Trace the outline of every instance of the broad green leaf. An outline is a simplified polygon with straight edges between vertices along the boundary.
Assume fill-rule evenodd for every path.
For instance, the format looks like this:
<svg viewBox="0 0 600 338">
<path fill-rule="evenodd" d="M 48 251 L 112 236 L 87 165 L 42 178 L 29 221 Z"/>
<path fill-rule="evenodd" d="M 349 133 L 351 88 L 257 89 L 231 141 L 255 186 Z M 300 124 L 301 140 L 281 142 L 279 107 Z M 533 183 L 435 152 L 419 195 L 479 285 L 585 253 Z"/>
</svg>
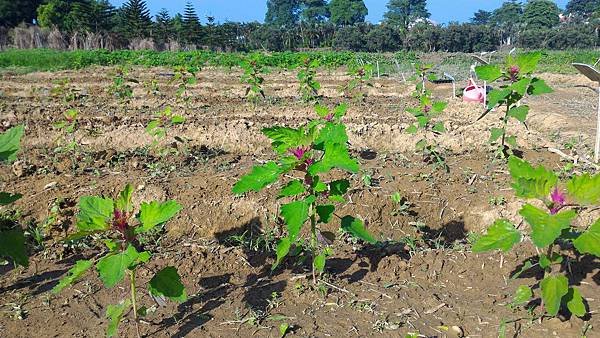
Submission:
<svg viewBox="0 0 600 338">
<path fill-rule="evenodd" d="M 321 223 L 325 223 L 325 224 L 329 223 L 333 216 L 334 210 L 335 212 L 335 207 L 332 205 L 319 205 L 317 206 L 316 207 L 316 211 L 319 216 L 319 220 L 317 220 Z"/>
<path fill-rule="evenodd" d="M 540 284 L 541 291 L 541 295 L 546 312 L 551 316 L 556 316 L 560 308 L 562 298 L 568 293 L 568 281 L 566 277 L 562 275 L 556 276 L 549 276 L 543 279 Z"/>
<path fill-rule="evenodd" d="M 268 185 L 274 183 L 278 179 L 282 169 L 274 162 L 267 162 L 266 164 L 259 166 L 254 166 L 250 173 L 241 177 L 239 181 L 235 184 L 232 190 L 234 194 L 242 194 L 250 191 L 254 191 L 258 192 Z"/>
<path fill-rule="evenodd" d="M 16 155 L 20 148 L 20 142 L 22 137 L 24 133 L 24 125 L 19 125 L 8 130 L 0 135 L 0 161 L 7 162 L 12 162 L 16 160 Z"/>
<path fill-rule="evenodd" d="M 100 277 L 105 287 L 110 288 L 114 286 L 124 278 L 126 270 L 137 261 L 139 254 L 133 245 L 129 245 L 125 251 L 117 254 L 110 254 L 100 259 L 96 265 Z"/>
<path fill-rule="evenodd" d="M 565 302 L 570 312 L 578 317 L 582 317 L 586 315 L 586 308 L 582 297 L 579 290 L 574 287 L 570 287 L 567 294 L 565 297 Z"/>
<path fill-rule="evenodd" d="M 281 215 L 285 222 L 287 226 L 288 236 L 293 243 L 295 241 L 300 231 L 303 224 L 305 223 L 309 216 L 309 212 L 310 204 L 305 201 L 307 200 L 301 200 L 299 201 L 291 202 L 291 203 L 282 205 L 281 210 Z"/>
<path fill-rule="evenodd" d="M 155 201 L 148 203 L 142 203 L 138 217 L 141 226 L 136 229 L 137 233 L 148 231 L 158 225 L 165 223 L 177 214 L 183 207 L 175 201 L 168 201 L 163 203 L 159 203 Z"/>
<path fill-rule="evenodd" d="M 317 104 L 314 108 L 318 116 L 322 118 L 326 117 L 329 113 L 329 109 L 327 107 Z"/>
<path fill-rule="evenodd" d="M 486 235 L 480 237 L 473 246 L 472 251 L 476 253 L 481 252 L 489 251 L 497 249 L 507 252 L 516 244 L 520 242 L 521 238 L 521 234 L 512 223 L 505 219 L 500 219 L 488 228 Z"/>
<path fill-rule="evenodd" d="M 114 207 L 118 210 L 123 211 L 129 213 L 132 211 L 133 207 L 131 203 L 132 196 L 133 192 L 133 187 L 129 184 L 127 184 L 124 189 L 119 195 L 119 196 L 115 202 Z"/>
<path fill-rule="evenodd" d="M 107 329 L 106 334 L 107 332 L 107 337 L 112 337 L 116 335 L 118 330 L 118 327 L 124 315 L 127 311 L 131 305 L 130 299 L 126 299 L 126 300 L 117 305 L 109 305 L 106 311 L 106 318 L 110 319 Z"/>
<path fill-rule="evenodd" d="M 406 130 L 406 132 L 410 134 L 414 134 L 417 133 L 418 129 L 419 128 L 415 125 L 410 125 Z"/>
<path fill-rule="evenodd" d="M 553 91 L 553 89 L 548 86 L 544 80 L 536 78 L 533 78 L 531 81 L 530 86 L 527 92 L 531 95 L 540 95 L 550 93 L 554 92 Z"/>
<path fill-rule="evenodd" d="M 529 112 L 529 107 L 525 105 L 521 105 L 523 106 L 515 107 L 511 108 L 508 112 L 508 116 L 513 117 L 519 121 L 519 122 L 523 123 L 525 122 Z"/>
<path fill-rule="evenodd" d="M 517 148 L 518 147 L 517 142 L 516 136 L 507 136 L 505 139 L 506 144 L 513 148 Z"/>
<path fill-rule="evenodd" d="M 437 122 L 432 128 L 433 131 L 439 133 L 444 133 L 446 130 L 443 122 Z"/>
<path fill-rule="evenodd" d="M 576 239 L 573 242 L 576 249 L 581 253 L 586 253 L 595 255 L 596 257 L 600 257 L 600 219 L 599 219 Z"/>
<path fill-rule="evenodd" d="M 156 273 L 149 283 L 149 290 L 152 295 L 157 296 L 162 296 L 178 302 L 184 302 L 187 298 L 185 288 L 181 281 L 181 279 L 175 267 L 169 266 Z"/>
<path fill-rule="evenodd" d="M 433 113 L 439 113 L 443 112 L 446 108 L 448 104 L 448 103 L 443 101 L 440 101 L 433 103 L 431 107 L 432 107 L 431 110 Z"/>
<path fill-rule="evenodd" d="M 512 280 L 514 280 L 518 278 L 526 271 L 530 269 L 534 266 L 529 259 L 523 265 L 519 271 L 518 271 L 509 278 Z"/>
<path fill-rule="evenodd" d="M 29 262 L 27 254 L 27 250 L 25 244 L 25 239 L 23 231 L 19 228 L 18 229 L 14 229 L 0 232 L 0 257 L 9 257 L 13 259 L 14 263 L 26 267 L 29 265 Z"/>
<path fill-rule="evenodd" d="M 541 52 L 533 52 L 531 53 L 527 53 L 518 55 L 515 60 L 520 69 L 520 74 L 529 74 L 535 71 L 539 61 L 541 57 Z"/>
<path fill-rule="evenodd" d="M 487 106 L 489 110 L 493 108 L 501 102 L 505 100 L 511 93 L 512 91 L 509 89 L 494 89 L 489 93 L 487 97 L 488 102 Z"/>
<path fill-rule="evenodd" d="M 286 257 L 290 250 L 292 242 L 289 237 L 284 237 L 286 238 L 281 239 L 278 244 L 276 250 L 276 257 L 277 255 L 276 261 L 272 267 L 272 270 L 275 270 L 282 260 Z"/>
<path fill-rule="evenodd" d="M 114 206 L 113 199 L 90 196 L 80 197 L 79 204 L 80 211 L 78 215 L 77 226 L 78 230 L 83 232 L 98 231 L 108 230 L 110 226 L 109 223 L 113 219 Z"/>
<path fill-rule="evenodd" d="M 556 186 L 558 179 L 556 175 L 551 171 L 547 170 L 543 166 L 533 167 L 526 161 L 512 155 L 509 159 L 508 164 L 509 170 L 514 182 L 512 186 L 515 191 L 515 195 L 519 197 L 544 199 L 548 197 L 552 188 Z"/>
<path fill-rule="evenodd" d="M 340 118 L 341 118 L 346 114 L 349 107 L 347 103 L 342 103 L 335 107 L 333 112 L 335 117 L 339 119 Z"/>
<path fill-rule="evenodd" d="M 350 216 L 344 216 L 341 221 L 341 228 L 346 232 L 353 236 L 371 244 L 377 243 L 377 240 L 369 233 L 361 220 Z"/>
<path fill-rule="evenodd" d="M 502 128 L 491 128 L 490 132 L 491 132 L 489 143 L 493 143 L 499 139 L 504 133 L 504 129 Z"/>
<path fill-rule="evenodd" d="M 525 204 L 519 212 L 531 227 L 532 231 L 531 235 L 532 241 L 538 248 L 544 248 L 553 243 L 561 235 L 562 231 L 569 228 L 573 219 L 577 216 L 576 211 L 572 210 L 565 211 L 554 215 L 551 215 L 547 212 L 529 204 Z"/>
<path fill-rule="evenodd" d="M 496 80 L 502 76 L 502 72 L 497 65 L 482 65 L 476 67 L 475 70 L 476 73 L 478 78 L 485 81 L 492 82 Z"/>
<path fill-rule="evenodd" d="M 313 261 L 313 265 L 316 271 L 320 273 L 321 273 L 324 271 L 326 260 L 326 255 L 325 253 L 321 253 L 315 257 Z"/>
<path fill-rule="evenodd" d="M 283 187 L 278 196 L 278 198 L 294 196 L 304 193 L 306 190 L 301 180 L 293 180 Z"/>
<path fill-rule="evenodd" d="M 77 280 L 82 277 L 85 272 L 87 272 L 94 263 L 90 260 L 80 260 L 76 262 L 75 266 L 70 269 L 65 277 L 61 279 L 59 283 L 51 290 L 54 294 L 61 292 L 65 288 L 73 284 Z"/>
<path fill-rule="evenodd" d="M 524 78 L 516 82 L 511 85 L 511 89 L 516 92 L 520 95 L 523 96 L 526 94 L 531 82 L 531 78 Z"/>
<path fill-rule="evenodd" d="M 579 176 L 575 176 L 567 182 L 567 189 L 569 193 L 569 197 L 571 197 L 578 203 L 584 205 L 595 205 L 600 204 L 600 173 L 593 176 L 586 174 Z"/>
<path fill-rule="evenodd" d="M 146 127 L 146 132 L 152 136 L 157 136 L 157 134 L 155 131 L 160 125 L 160 121 L 156 120 L 151 120 Z"/>
<path fill-rule="evenodd" d="M 13 194 L 6 192 L 0 192 L 0 206 L 3 206 L 11 204 L 20 199 L 23 196 L 20 194 Z"/>
<path fill-rule="evenodd" d="M 281 154 L 286 152 L 290 148 L 297 147 L 303 145 L 305 137 L 304 131 L 301 129 L 297 129 L 286 127 L 273 127 L 271 128 L 266 128 L 262 129 L 263 134 L 272 139 L 272 145 L 275 151 Z"/>
<path fill-rule="evenodd" d="M 347 193 L 350 186 L 349 180 L 343 179 L 342 180 L 338 180 L 330 182 L 329 186 L 330 190 L 330 195 L 339 195 L 339 196 L 343 195 Z"/>
<path fill-rule="evenodd" d="M 308 168 L 309 174 L 314 176 L 315 174 L 327 172 L 335 167 L 353 173 L 358 172 L 359 168 L 358 162 L 351 158 L 347 147 L 343 144 L 339 144 L 325 143 L 324 155 L 321 160 L 316 162 Z"/>
<path fill-rule="evenodd" d="M 177 124 L 181 124 L 185 122 L 185 118 L 183 116 L 177 115 L 173 115 L 171 119 L 171 124 L 175 125 Z"/>
<path fill-rule="evenodd" d="M 533 296 L 533 292 L 532 292 L 531 288 L 525 285 L 520 285 L 517 289 L 514 297 L 513 298 L 512 305 L 517 306 L 527 303 Z"/>
<path fill-rule="evenodd" d="M 348 142 L 348 138 L 345 125 L 331 122 L 327 122 L 323 128 L 321 129 L 319 134 L 315 141 L 316 148 L 323 149 L 323 145 L 326 143 L 333 143 L 344 144 L 344 145 Z"/>
</svg>

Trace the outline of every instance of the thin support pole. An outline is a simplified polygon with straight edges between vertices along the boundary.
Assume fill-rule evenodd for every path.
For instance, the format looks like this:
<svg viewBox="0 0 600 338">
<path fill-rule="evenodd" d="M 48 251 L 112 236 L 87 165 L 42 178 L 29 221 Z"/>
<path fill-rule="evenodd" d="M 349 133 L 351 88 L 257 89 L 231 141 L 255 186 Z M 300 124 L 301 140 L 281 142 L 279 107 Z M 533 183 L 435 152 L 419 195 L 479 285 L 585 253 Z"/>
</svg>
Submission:
<svg viewBox="0 0 600 338">
<path fill-rule="evenodd" d="M 595 163 L 599 163 L 600 159 L 600 86 L 598 89 L 599 98 L 598 105 L 597 128 L 596 139 L 595 152 Z"/>
</svg>

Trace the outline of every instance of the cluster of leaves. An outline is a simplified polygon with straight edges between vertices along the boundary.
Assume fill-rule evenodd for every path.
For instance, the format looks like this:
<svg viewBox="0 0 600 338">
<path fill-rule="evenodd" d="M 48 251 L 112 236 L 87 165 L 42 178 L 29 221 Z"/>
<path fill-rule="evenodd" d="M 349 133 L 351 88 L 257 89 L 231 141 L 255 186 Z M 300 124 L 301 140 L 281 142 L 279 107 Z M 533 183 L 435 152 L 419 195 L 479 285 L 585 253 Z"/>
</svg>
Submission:
<svg viewBox="0 0 600 338">
<path fill-rule="evenodd" d="M 365 88 L 374 86 L 370 81 L 372 77 L 373 71 L 373 64 L 367 64 L 363 66 L 354 65 L 350 67 L 347 75 L 351 78 L 341 89 L 341 90 L 345 97 L 352 98 L 356 102 L 365 102 L 367 95 Z"/>
<path fill-rule="evenodd" d="M 129 71 L 128 67 L 124 66 L 120 66 L 116 68 L 113 78 L 113 82 L 108 90 L 109 94 L 113 95 L 123 104 L 128 103 L 133 97 L 133 85 L 139 83 L 138 80 L 129 76 Z"/>
<path fill-rule="evenodd" d="M 416 67 L 419 76 L 415 92 L 412 94 L 420 101 L 417 107 L 406 109 L 410 113 L 417 119 L 416 123 L 409 126 L 406 131 L 410 134 L 416 134 L 420 129 L 425 133 L 425 137 L 419 140 L 416 144 L 416 150 L 422 153 L 425 159 L 428 163 L 432 163 L 437 167 L 449 172 L 449 168 L 446 162 L 439 145 L 435 140 L 436 137 L 446 131 L 443 121 L 436 121 L 436 118 L 444 111 L 447 106 L 447 102 L 433 100 L 431 91 L 427 90 L 425 84 L 427 79 L 431 79 L 433 75 L 427 73 L 432 65 L 423 65 L 417 64 Z M 428 139 L 427 135 L 433 135 L 434 139 Z"/>
<path fill-rule="evenodd" d="M 71 86 L 71 81 L 67 78 L 55 80 L 53 82 L 54 85 L 50 91 L 50 94 L 55 97 L 60 97 L 64 104 L 72 104 L 78 100 L 82 98 L 81 93 L 76 89 Z"/>
<path fill-rule="evenodd" d="M 7 257 L 12 259 L 14 263 L 25 267 L 29 264 L 23 230 L 20 226 L 12 224 L 9 229 L 0 228 L 0 257 Z M 24 132 L 24 128 L 22 125 L 11 128 L 4 133 L 0 134 L 0 162 L 10 163 L 16 160 L 16 155 L 20 148 L 20 142 Z M 0 206 L 6 206 L 11 204 L 20 199 L 23 195 L 6 192 L 0 192 Z"/>
<path fill-rule="evenodd" d="M 499 149 L 498 154 L 504 157 L 513 153 L 513 149 L 517 148 L 516 136 L 507 134 L 507 125 L 510 119 L 513 118 L 527 127 L 526 121 L 530 108 L 520 102 L 527 95 L 539 95 L 553 92 L 552 90 L 543 80 L 533 76 L 542 55 L 538 52 L 517 55 L 515 58 L 512 54 L 508 56 L 503 66 L 493 65 L 483 65 L 476 68 L 477 77 L 490 83 L 495 82 L 500 86 L 488 93 L 486 111 L 477 119 L 479 120 L 486 116 L 489 112 L 496 108 L 503 110 L 504 114 L 501 118 L 501 127 L 491 127 L 490 143 L 498 145 Z"/>
<path fill-rule="evenodd" d="M 166 139 L 169 129 L 174 126 L 181 124 L 185 122 L 185 118 L 183 116 L 174 114 L 171 107 L 167 107 L 163 110 L 155 113 L 155 118 L 148 123 L 146 127 L 146 132 L 153 138 L 153 142 L 152 146 L 158 149 L 161 155 L 165 155 L 169 153 L 174 148 L 164 149 L 160 149 L 158 148 L 159 144 L 162 140 Z"/>
<path fill-rule="evenodd" d="M 163 225 L 179 212 L 182 208 L 176 201 L 142 203 L 136 216 L 132 201 L 133 189 L 131 185 L 127 185 L 116 200 L 104 197 L 90 196 L 81 197 L 79 201 L 79 212 L 76 225 L 78 231 L 67 239 L 73 241 L 89 236 L 100 238 L 108 250 L 99 258 L 79 260 L 67 274 L 53 289 L 53 293 L 58 293 L 78 280 L 94 265 L 102 282 L 106 288 L 111 288 L 122 282 L 127 272 L 130 277 L 130 285 L 131 297 L 115 305 L 108 305 L 106 315 L 110 322 L 106 332 L 108 336 L 114 336 L 121 320 L 131 308 L 136 324 L 138 315 L 145 315 L 145 308 L 138 308 L 136 300 L 136 272 L 138 268 L 149 261 L 152 253 L 140 249 L 137 237 L 152 231 L 156 228 Z M 149 282 L 148 287 L 150 294 L 156 298 L 165 297 L 175 301 L 181 302 L 186 300 L 186 292 L 176 268 L 169 266 L 157 272 Z"/>
<path fill-rule="evenodd" d="M 75 132 L 77 131 L 78 123 L 78 119 L 79 111 L 76 109 L 68 109 L 63 115 L 64 118 L 53 124 L 54 128 L 62 132 L 61 136 L 57 141 L 58 146 L 55 150 L 55 152 L 74 152 L 80 147 L 75 137 Z"/>
<path fill-rule="evenodd" d="M 319 97 L 318 91 L 321 89 L 321 85 L 316 79 L 317 70 L 320 65 L 319 61 L 315 59 L 311 59 L 307 57 L 304 61 L 303 65 L 297 75 L 298 79 L 300 83 L 299 92 L 301 99 L 305 102 L 312 102 L 316 101 Z"/>
<path fill-rule="evenodd" d="M 197 73 L 201 71 L 201 68 L 197 66 L 191 66 L 187 67 L 179 66 L 174 68 L 174 76 L 169 80 L 169 84 L 171 85 L 178 82 L 178 88 L 175 94 L 177 101 L 186 102 L 184 103 L 189 104 L 191 97 L 188 92 L 189 92 L 189 86 L 197 85 Z"/>
<path fill-rule="evenodd" d="M 573 221 L 578 217 L 578 212 L 590 207 L 597 207 L 600 203 L 600 173 L 593 176 L 586 174 L 573 177 L 563 184 L 555 173 L 541 166 L 533 167 L 530 163 L 510 155 L 508 164 L 513 181 L 512 186 L 517 197 L 528 199 L 537 199 L 544 205 L 545 209 L 528 203 L 523 206 L 519 213 L 531 228 L 530 237 L 534 245 L 543 251 L 538 257 L 537 263 L 528 260 L 522 269 L 514 278 L 537 265 L 544 271 L 544 279 L 537 285 L 546 313 L 551 316 L 556 316 L 562 307 L 580 318 L 586 314 L 585 302 L 578 288 L 571 286 L 565 272 L 571 270 L 566 267 L 574 255 L 579 260 L 582 255 L 590 254 L 600 258 L 600 219 L 585 229 L 580 227 L 573 226 Z M 474 243 L 473 252 L 481 252 L 496 250 L 508 251 L 521 241 L 522 233 L 506 219 L 500 219 L 490 226 L 486 235 L 482 236 Z M 530 302 L 535 290 L 526 284 L 518 288 L 512 305 L 522 305 Z M 569 254 L 566 250 L 573 250 L 575 255 Z"/>
<path fill-rule="evenodd" d="M 280 127 L 265 128 L 261 131 L 272 140 L 272 147 L 279 157 L 277 161 L 270 161 L 262 165 L 254 167 L 250 173 L 244 176 L 233 186 L 234 194 L 242 194 L 252 191 L 259 191 L 283 178 L 291 178 L 282 187 L 277 197 L 292 200 L 281 206 L 281 216 L 287 227 L 287 236 L 279 241 L 276 251 L 277 257 L 273 269 L 277 267 L 288 254 L 297 255 L 300 248 L 306 244 L 300 235 L 304 224 L 310 223 L 308 246 L 312 254 L 312 265 L 313 279 L 316 283 L 316 274 L 324 271 L 326 259 L 332 252 L 329 242 L 321 233 L 319 226 L 332 223 L 335 217 L 339 218 L 342 230 L 369 243 L 376 243 L 375 237 L 368 233 L 362 221 L 352 216 L 338 217 L 335 213 L 335 203 L 345 202 L 344 196 L 350 188 L 350 182 L 346 179 L 333 180 L 329 182 L 325 181 L 326 175 L 336 168 L 355 175 L 359 170 L 359 163 L 349 155 L 346 127 L 341 120 L 347 110 L 347 105 L 340 105 L 331 110 L 322 106 L 316 106 L 315 110 L 319 117 L 298 128 Z"/>
<path fill-rule="evenodd" d="M 426 64 L 417 62 L 414 65 L 415 72 L 417 77 L 417 84 L 415 92 L 413 92 L 413 97 L 419 98 L 424 95 L 431 95 L 426 86 L 427 81 L 433 81 L 437 79 L 437 76 L 432 72 L 433 64 Z"/>
<path fill-rule="evenodd" d="M 265 80 L 261 74 L 265 73 L 265 68 L 259 64 L 257 60 L 253 59 L 251 60 L 244 60 L 240 63 L 240 67 L 243 69 L 244 73 L 241 78 L 241 83 L 246 85 L 245 98 L 251 102 L 256 103 L 260 100 L 260 96 L 264 100 L 266 97 L 262 86 Z"/>
</svg>

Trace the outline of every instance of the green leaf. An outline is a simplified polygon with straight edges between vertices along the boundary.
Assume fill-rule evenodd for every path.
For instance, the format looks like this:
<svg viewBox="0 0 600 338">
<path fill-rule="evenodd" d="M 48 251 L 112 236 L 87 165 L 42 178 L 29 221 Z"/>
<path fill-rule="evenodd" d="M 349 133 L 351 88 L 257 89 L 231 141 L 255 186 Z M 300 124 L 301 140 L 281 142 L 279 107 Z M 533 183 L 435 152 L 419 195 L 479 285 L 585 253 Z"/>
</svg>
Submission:
<svg viewBox="0 0 600 338">
<path fill-rule="evenodd" d="M 278 127 L 266 128 L 262 129 L 263 134 L 272 139 L 272 145 L 275 151 L 281 154 L 286 152 L 288 149 L 296 147 L 303 145 L 305 137 L 304 131 L 301 129 L 295 129 L 287 127 Z"/>
<path fill-rule="evenodd" d="M 183 116 L 179 115 L 173 115 L 171 119 L 171 124 L 175 125 L 177 124 L 181 124 L 185 122 L 185 118 Z"/>
<path fill-rule="evenodd" d="M 561 235 L 562 231 L 569 228 L 573 219 L 577 216 L 576 211 L 570 210 L 553 215 L 551 215 L 545 211 L 526 203 L 519 212 L 529 224 L 532 229 L 531 237 L 533 244 L 540 248 L 544 248 L 553 243 Z"/>
<path fill-rule="evenodd" d="M 516 107 L 511 108 L 508 112 L 508 117 L 513 117 L 522 123 L 524 123 L 528 115 L 530 107 L 523 105 L 522 106 Z"/>
<path fill-rule="evenodd" d="M 516 82 L 511 85 L 511 89 L 519 94 L 519 95 L 524 96 L 530 86 L 531 80 L 530 78 L 524 78 Z"/>
<path fill-rule="evenodd" d="M 512 223 L 505 219 L 500 219 L 488 228 L 486 235 L 480 237 L 473 246 L 472 251 L 476 253 L 489 251 L 497 249 L 507 252 L 516 244 L 520 242 L 521 238 L 521 234 Z"/>
<path fill-rule="evenodd" d="M 432 130 L 435 132 L 440 133 L 444 133 L 446 130 L 443 122 L 438 122 L 433 126 Z"/>
<path fill-rule="evenodd" d="M 519 66 L 521 74 L 529 74 L 535 71 L 539 61 L 541 57 L 541 52 L 533 52 L 531 53 L 527 53 L 521 54 L 516 57 L 516 65 Z"/>
<path fill-rule="evenodd" d="M 492 109 L 493 108 L 501 102 L 505 100 L 512 92 L 512 90 L 508 89 L 494 89 L 488 94 L 487 98 L 488 102 L 487 105 L 488 109 Z"/>
<path fill-rule="evenodd" d="M 318 105 L 317 103 L 314 108 L 318 116 L 322 118 L 326 117 L 329 113 L 329 109 L 326 107 L 322 105 Z"/>
<path fill-rule="evenodd" d="M 369 233 L 361 220 L 350 216 L 344 216 L 341 221 L 341 228 L 346 232 L 353 236 L 371 244 L 377 243 L 377 240 Z"/>
<path fill-rule="evenodd" d="M 75 265 L 67 272 L 67 276 L 61 279 L 59 283 L 52 289 L 52 293 L 56 294 L 60 292 L 65 288 L 73 284 L 77 280 L 82 277 L 85 272 L 90 269 L 93 264 L 92 260 L 78 260 Z"/>
<path fill-rule="evenodd" d="M 136 228 L 136 233 L 140 233 L 148 231 L 158 225 L 166 222 L 176 215 L 183 207 L 175 201 L 168 201 L 163 203 L 159 203 L 155 201 L 148 203 L 142 203 L 138 217 L 139 222 L 141 223 L 141 227 Z"/>
<path fill-rule="evenodd" d="M 583 298 L 580 293 L 578 289 L 574 287 L 569 288 L 567 295 L 565 297 L 565 302 L 570 312 L 578 317 L 582 317 L 586 315 L 586 307 L 584 303 Z"/>
<path fill-rule="evenodd" d="M 482 65 L 476 67 L 475 70 L 476 73 L 478 78 L 485 81 L 492 82 L 496 80 L 502 76 L 502 72 L 497 65 Z"/>
<path fill-rule="evenodd" d="M 25 244 L 25 238 L 22 229 L 19 228 L 0 232 L 0 257 L 9 257 L 13 259 L 14 263 L 26 267 L 29 265 L 29 262 L 27 254 L 27 250 Z"/>
<path fill-rule="evenodd" d="M 114 205 L 113 199 L 90 196 L 80 197 L 79 204 L 80 211 L 78 215 L 77 226 L 78 230 L 84 232 L 109 230 L 109 222 L 113 219 Z"/>
<path fill-rule="evenodd" d="M 347 103 L 342 103 L 335 107 L 333 112 L 335 117 L 339 119 L 340 118 L 341 118 L 346 114 L 349 107 Z"/>
<path fill-rule="evenodd" d="M 514 280 L 518 278 L 526 271 L 530 269 L 534 266 L 529 259 L 523 264 L 522 268 L 510 277 L 511 280 Z"/>
<path fill-rule="evenodd" d="M 573 242 L 576 249 L 581 253 L 586 253 L 596 255 L 594 256 L 600 257 L 600 219 L 599 219 L 576 239 Z"/>
<path fill-rule="evenodd" d="M 516 136 L 507 136 L 505 139 L 505 141 L 509 146 L 513 148 L 517 148 L 517 145 Z"/>
<path fill-rule="evenodd" d="M 11 204 L 23 197 L 22 196 L 21 194 L 11 194 L 7 192 L 0 192 L 0 206 L 3 206 Z"/>
<path fill-rule="evenodd" d="M 525 285 L 520 285 L 517 289 L 514 297 L 513 298 L 512 305 L 517 306 L 527 303 L 533 296 L 533 292 L 532 292 L 531 288 Z"/>
<path fill-rule="evenodd" d="M 549 195 L 552 188 L 557 184 L 558 178 L 553 172 L 546 169 L 542 166 L 534 168 L 527 162 L 512 155 L 509 159 L 508 164 L 509 170 L 514 182 L 512 186 L 515 191 L 515 195 L 519 197 L 544 199 Z"/>
<path fill-rule="evenodd" d="M 406 132 L 410 134 L 414 134 L 417 133 L 418 129 L 419 128 L 415 125 L 410 125 L 406 130 Z"/>
<path fill-rule="evenodd" d="M 553 91 L 553 89 L 547 85 L 545 81 L 541 79 L 535 78 L 533 78 L 529 87 L 528 92 L 531 95 L 540 95 L 550 93 L 554 92 Z"/>
<path fill-rule="evenodd" d="M 261 166 L 254 166 L 250 173 L 241 177 L 239 181 L 235 184 L 232 190 L 234 194 L 242 194 L 250 191 L 254 191 L 258 192 L 268 185 L 274 183 L 279 177 L 281 170 L 277 163 L 271 161 Z"/>
<path fill-rule="evenodd" d="M 20 142 L 22 137 L 24 133 L 24 125 L 19 125 L 8 130 L 0 135 L 0 161 L 7 162 L 12 162 L 16 159 L 16 155 L 20 148 Z"/>
<path fill-rule="evenodd" d="M 129 245 L 125 251 L 117 254 L 108 255 L 100 259 L 96 265 L 100 277 L 105 287 L 110 288 L 114 286 L 124 278 L 126 269 L 136 262 L 140 254 L 136 250 L 133 245 Z"/>
<path fill-rule="evenodd" d="M 324 271 L 326 260 L 326 255 L 325 253 L 321 253 L 315 257 L 313 261 L 313 266 L 316 272 L 322 273 Z"/>
<path fill-rule="evenodd" d="M 491 131 L 491 134 L 489 142 L 492 143 L 493 143 L 499 139 L 504 133 L 504 129 L 502 128 L 491 128 L 490 133 Z"/>
<path fill-rule="evenodd" d="M 324 127 L 320 130 L 319 134 L 315 141 L 316 148 L 323 149 L 323 144 L 328 143 L 333 143 L 344 144 L 344 145 L 348 142 L 348 138 L 345 125 L 331 122 L 327 122 Z"/>
<path fill-rule="evenodd" d="M 119 195 L 119 196 L 116 201 L 115 200 L 114 207 L 118 210 L 123 211 L 129 213 L 132 211 L 133 207 L 131 203 L 132 196 L 133 192 L 133 187 L 129 184 L 127 184 L 124 189 Z"/>
<path fill-rule="evenodd" d="M 169 266 L 156 273 L 149 283 L 149 290 L 152 295 L 157 296 L 162 296 L 178 302 L 182 302 L 186 301 L 187 297 L 184 285 L 182 284 L 181 279 L 175 267 Z"/>
<path fill-rule="evenodd" d="M 358 162 L 350 157 L 348 149 L 344 144 L 333 143 L 326 143 L 325 146 L 323 158 L 311 165 L 308 169 L 308 173 L 313 176 L 319 173 L 327 172 L 335 167 L 353 173 L 358 172 L 359 168 Z"/>
<path fill-rule="evenodd" d="M 319 221 L 320 223 L 324 223 L 326 224 L 330 222 L 333 216 L 334 210 L 335 212 L 335 207 L 332 205 L 320 205 L 316 206 L 316 211 L 319 217 Z"/>
<path fill-rule="evenodd" d="M 290 182 L 284 187 L 283 187 L 278 196 L 278 198 L 295 196 L 303 193 L 306 192 L 306 188 L 304 186 L 303 182 L 300 180 L 294 180 Z"/>
<path fill-rule="evenodd" d="M 299 201 L 291 202 L 291 203 L 282 205 L 281 210 L 281 214 L 287 226 L 288 234 L 289 239 L 290 237 L 291 243 L 295 241 L 300 231 L 303 224 L 305 223 L 309 216 L 309 212 L 310 204 L 305 200 L 301 200 Z"/>
<path fill-rule="evenodd" d="M 593 176 L 586 174 L 579 176 L 575 176 L 567 182 L 567 189 L 569 193 L 569 196 L 573 198 L 577 203 L 584 205 L 595 205 L 600 204 L 600 173 Z"/>
<path fill-rule="evenodd" d="M 562 298 L 568 293 L 568 281 L 566 277 L 562 275 L 556 276 L 549 276 L 543 279 L 540 284 L 541 290 L 541 295 L 545 308 L 547 312 L 550 316 L 556 316 L 560 308 Z"/>
<path fill-rule="evenodd" d="M 292 242 L 289 237 L 284 237 L 286 238 L 281 239 L 278 244 L 276 250 L 276 257 L 277 255 L 276 261 L 272 267 L 272 270 L 275 270 L 282 260 L 286 257 L 290 250 Z"/>
<path fill-rule="evenodd" d="M 349 180 L 343 179 L 342 180 L 338 180 L 330 182 L 329 186 L 330 190 L 330 195 L 342 196 L 343 195 L 347 193 L 350 186 Z"/>
<path fill-rule="evenodd" d="M 109 305 L 106 311 L 106 317 L 110 320 L 107 329 L 107 337 L 112 337 L 116 335 L 118 330 L 118 327 L 124 315 L 131 305 L 131 303 L 129 299 L 126 300 L 117 305 Z"/>
</svg>

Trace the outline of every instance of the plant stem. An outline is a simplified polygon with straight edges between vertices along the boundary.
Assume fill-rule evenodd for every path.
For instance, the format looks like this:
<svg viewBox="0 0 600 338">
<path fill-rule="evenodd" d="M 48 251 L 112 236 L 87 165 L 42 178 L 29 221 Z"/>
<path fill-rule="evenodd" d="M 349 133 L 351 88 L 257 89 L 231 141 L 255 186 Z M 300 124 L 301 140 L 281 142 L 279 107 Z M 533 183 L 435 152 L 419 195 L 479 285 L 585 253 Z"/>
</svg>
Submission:
<svg viewBox="0 0 600 338">
<path fill-rule="evenodd" d="M 506 130 L 508 119 L 508 115 L 510 108 L 510 106 L 507 102 L 507 106 L 504 118 L 503 119 L 503 125 L 502 144 L 502 150 L 504 153 L 505 148 Z"/>
<path fill-rule="evenodd" d="M 139 329 L 138 314 L 137 314 L 136 293 L 136 289 L 135 282 L 136 278 L 135 274 L 135 270 L 131 270 L 130 273 L 130 283 L 131 299 L 134 316 L 134 321 L 135 321 L 137 337 L 139 338 L 141 337 Z"/>
<path fill-rule="evenodd" d="M 317 243 L 316 227 L 315 204 L 316 203 L 312 203 L 310 209 L 311 232 L 311 247 L 313 258 L 312 269 L 313 283 L 317 285 L 317 281 L 315 269 L 315 264 L 316 252 L 318 241 Z"/>
</svg>

